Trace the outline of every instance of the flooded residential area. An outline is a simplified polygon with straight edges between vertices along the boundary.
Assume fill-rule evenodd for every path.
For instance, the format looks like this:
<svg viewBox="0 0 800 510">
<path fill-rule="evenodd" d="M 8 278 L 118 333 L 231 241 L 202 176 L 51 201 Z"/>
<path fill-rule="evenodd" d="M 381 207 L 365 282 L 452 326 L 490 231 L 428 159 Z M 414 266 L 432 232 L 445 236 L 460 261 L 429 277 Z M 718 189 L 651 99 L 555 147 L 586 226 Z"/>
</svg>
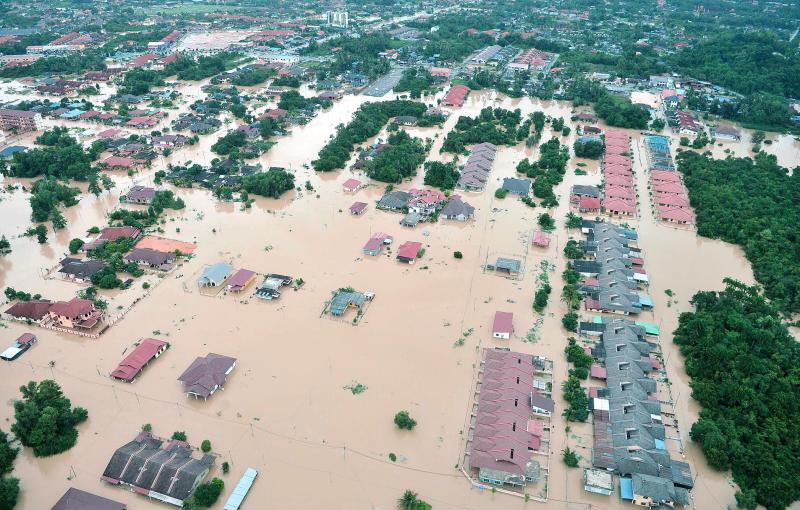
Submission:
<svg viewBox="0 0 800 510">
<path fill-rule="evenodd" d="M 0 148 L 15 147 L 29 154 L 46 146 L 41 137 L 59 127 L 85 152 L 99 147 L 90 178 L 58 180 L 77 189 L 74 205 L 55 201 L 66 223 L 56 230 L 53 216 L 34 222 L 38 179 L 13 174 L 23 157 L 6 157 L 0 182 L 0 234 L 12 247 L 0 260 L 0 310 L 0 351 L 31 332 L 36 340 L 0 366 L 0 429 L 11 437 L 21 387 L 32 381 L 54 380 L 73 406 L 86 409 L 74 447 L 43 456 L 17 436 L 13 475 L 20 483 L 15 508 L 258 508 L 425 509 L 553 508 L 569 510 L 651 508 L 735 509 L 741 488 L 729 471 L 712 468 L 690 431 L 702 412 L 673 333 L 696 292 L 724 290 L 726 277 L 754 286 L 754 270 L 741 246 L 697 234 L 702 212 L 675 159 L 684 151 L 709 151 L 711 159 L 754 157 L 754 146 L 788 170 L 800 166 L 800 141 L 791 133 L 764 132 L 737 126 L 733 140 L 714 139 L 705 149 L 688 147 L 682 119 L 657 129 L 611 126 L 586 102 L 503 93 L 493 86 L 475 87 L 460 101 L 451 91 L 485 73 L 482 44 L 415 97 L 405 86 L 414 60 L 398 64 L 395 47 L 380 53 L 392 66 L 379 76 L 354 77 L 357 67 L 323 77 L 322 68 L 352 50 L 329 41 L 346 37 L 347 12 L 322 8 L 280 23 L 278 13 L 189 9 L 168 15 L 146 2 L 133 12 L 149 26 L 179 17 L 178 35 L 154 39 L 143 68 L 130 65 L 120 49 L 106 64 L 123 70 L 91 87 L 93 109 L 83 110 L 77 95 L 54 96 L 27 76 L 2 78 L 0 94 L 3 109 L 63 106 L 62 115 L 40 114 L 34 129 L 7 129 Z M 421 103 L 424 116 L 393 115 L 369 136 L 354 135 L 344 168 L 317 171 L 324 153 L 371 104 Z M 135 93 L 125 75 L 169 66 L 165 54 L 200 62 L 221 52 L 244 52 L 210 77 L 170 75 Z M 401 147 L 403 131 L 425 149 L 413 175 L 392 181 L 374 178 L 381 152 Z M 440 14 L 445 31 L 452 5 L 439 13 L 407 14 L 401 22 L 363 16 L 358 25 L 406 42 Z M 532 130 L 506 144 L 472 140 L 467 116 L 506 134 L 500 112 L 515 112 Z M 519 169 L 534 161 L 546 174 L 553 141 L 566 154 L 563 175 L 551 182 L 553 203 L 536 189 L 543 174 Z M 563 65 L 552 52 L 515 52 L 498 66 L 538 66 L 548 74 Z M 123 506 L 54 506 L 74 488 Z M 256 191 L 253 176 L 286 173 L 294 180 L 275 194 Z M 458 182 L 440 190 L 425 179 L 431 162 L 454 169 Z M 199 493 L 212 479 L 225 481 L 219 499 L 201 507 Z M 563 389 L 574 381 L 588 404 L 577 410 Z M 122 121 L 97 122 L 100 110 L 114 112 L 127 100 Z M 583 378 L 566 348 L 571 344 L 587 359 Z M 599 143 L 603 155 L 578 157 L 576 146 Z M 92 276 L 118 264 L 111 286 Z M 290 50 L 294 38 L 322 49 L 316 52 Z M 231 134 L 249 131 L 247 141 L 226 150 Z M 409 490 L 430 506 L 401 506 Z M 254 85 L 237 77 L 261 71 L 269 77 Z M 651 118 L 669 118 L 670 110 L 659 104 Z M 45 243 L 28 230 L 45 224 Z M 425 62 L 426 77 L 445 73 Z M 465 141 L 459 151 L 449 149 L 458 135 Z M 576 287 L 581 295 L 575 304 L 566 296 Z"/>
</svg>

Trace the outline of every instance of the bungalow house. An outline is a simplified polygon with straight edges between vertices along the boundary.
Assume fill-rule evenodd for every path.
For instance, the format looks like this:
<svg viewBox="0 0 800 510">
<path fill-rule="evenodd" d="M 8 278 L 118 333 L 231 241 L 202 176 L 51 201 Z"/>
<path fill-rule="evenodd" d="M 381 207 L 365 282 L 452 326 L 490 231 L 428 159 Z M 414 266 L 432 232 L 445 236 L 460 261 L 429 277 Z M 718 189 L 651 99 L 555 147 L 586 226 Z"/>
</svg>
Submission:
<svg viewBox="0 0 800 510">
<path fill-rule="evenodd" d="M 343 190 L 350 193 L 354 192 L 358 190 L 363 186 L 362 182 L 353 178 L 351 178 L 346 180 L 343 184 Z"/>
<path fill-rule="evenodd" d="M 418 257 L 422 249 L 422 243 L 416 242 L 407 241 L 400 246 L 398 250 L 397 259 L 398 260 L 409 264 L 413 264 Z"/>
<path fill-rule="evenodd" d="M 150 204 L 154 198 L 156 190 L 150 187 L 142 186 L 138 185 L 133 187 L 125 194 L 121 196 L 121 200 L 128 203 L 145 204 Z"/>
<path fill-rule="evenodd" d="M 509 312 L 496 311 L 493 322 L 492 329 L 492 336 L 495 338 L 508 340 L 513 332 L 513 313 Z"/>
<path fill-rule="evenodd" d="M 543 231 L 538 230 L 534 232 L 533 237 L 532 243 L 536 246 L 545 248 L 549 246 L 551 241 L 551 237 L 548 233 Z"/>
<path fill-rule="evenodd" d="M 422 220 L 422 216 L 417 212 L 412 211 L 406 214 L 400 221 L 400 225 L 412 228 L 414 227 Z"/>
<path fill-rule="evenodd" d="M 198 287 L 215 287 L 223 283 L 231 274 L 233 270 L 232 266 L 223 262 L 219 262 L 204 268 L 202 275 L 198 279 Z"/>
<path fill-rule="evenodd" d="M 6 310 L 1 317 L 5 320 L 14 320 L 26 322 L 39 323 L 45 318 L 52 304 L 50 300 L 39 299 L 28 301 L 19 301 Z"/>
<path fill-rule="evenodd" d="M 102 481 L 114 485 L 127 485 L 135 492 L 178 507 L 183 507 L 183 502 L 190 497 L 197 487 L 206 477 L 215 461 L 215 455 L 206 452 L 200 459 L 192 457 L 195 449 L 185 442 L 177 440 L 163 441 L 155 438 L 148 432 L 140 432 L 135 439 L 117 449 L 109 461 L 101 477 Z M 69 508 L 93 509 L 98 507 L 81 506 Z"/>
<path fill-rule="evenodd" d="M 349 210 L 351 214 L 356 215 L 360 215 L 364 213 L 368 205 L 367 203 L 355 201 L 350 207 Z"/>
<path fill-rule="evenodd" d="M 375 256 L 379 255 L 384 245 L 390 244 L 393 240 L 392 236 L 381 232 L 377 232 L 372 235 L 363 248 L 363 254 L 370 256 Z"/>
<path fill-rule="evenodd" d="M 395 118 L 395 123 L 399 125 L 408 126 L 415 126 L 418 121 L 417 117 L 413 116 L 399 116 Z"/>
<path fill-rule="evenodd" d="M 378 209 L 390 210 L 395 211 L 400 211 L 406 207 L 410 198 L 410 194 L 408 192 L 398 191 L 390 191 L 383 196 L 379 201 L 377 205 Z"/>
<path fill-rule="evenodd" d="M 250 270 L 244 269 L 239 269 L 228 281 L 226 288 L 230 291 L 235 292 L 240 292 L 244 290 L 256 279 L 256 273 Z"/>
<path fill-rule="evenodd" d="M 139 239 L 141 237 L 142 233 L 141 229 L 131 226 L 121 226 L 117 227 L 109 227 L 102 229 L 99 238 L 109 241 L 115 241 L 122 237 L 128 237 L 135 240 Z"/>
<path fill-rule="evenodd" d="M 58 272 L 63 278 L 80 283 L 90 281 L 91 277 L 105 268 L 107 264 L 101 260 L 84 260 L 68 257 L 60 261 L 61 267 Z"/>
<path fill-rule="evenodd" d="M 281 294 L 280 289 L 281 287 L 291 285 L 293 279 L 287 276 L 274 274 L 271 274 L 266 276 L 264 280 L 255 293 L 256 297 L 266 300 L 270 300 L 278 298 Z"/>
<path fill-rule="evenodd" d="M 123 257 L 127 263 L 134 263 L 146 267 L 155 269 L 166 270 L 171 269 L 176 259 L 175 253 L 158 251 L 148 248 L 135 248 Z"/>
<path fill-rule="evenodd" d="M 501 257 L 498 257 L 494 265 L 487 265 L 487 269 L 491 270 L 511 276 L 516 276 L 520 274 L 521 270 L 521 264 L 520 260 Z"/>
<path fill-rule="evenodd" d="M 504 178 L 502 188 L 509 193 L 515 194 L 524 197 L 528 196 L 530 189 L 531 185 L 531 181 L 526 179 L 510 178 Z"/>
<path fill-rule="evenodd" d="M 741 134 L 738 130 L 731 126 L 725 125 L 721 125 L 713 130 L 713 137 L 718 140 L 739 141 L 741 138 Z"/>
<path fill-rule="evenodd" d="M 108 169 L 113 170 L 126 170 L 131 169 L 144 164 L 144 161 L 125 157 L 115 156 L 110 156 L 103 161 L 103 163 Z"/>
<path fill-rule="evenodd" d="M 48 311 L 47 321 L 61 327 L 73 329 L 92 329 L 99 323 L 103 316 L 103 311 L 96 308 L 93 302 L 89 300 L 78 298 L 74 298 L 66 302 L 62 301 L 54 302 Z"/>
<path fill-rule="evenodd" d="M 432 67 L 430 70 L 431 75 L 433 78 L 434 82 L 441 82 L 446 81 L 451 77 L 452 71 L 450 68 L 440 67 Z"/>
<path fill-rule="evenodd" d="M 461 221 L 466 221 L 472 219 L 475 211 L 474 207 L 469 204 L 456 195 L 454 195 L 449 200 L 445 206 L 441 211 L 440 215 L 445 219 Z"/>
<path fill-rule="evenodd" d="M 585 197 L 598 198 L 600 195 L 600 191 L 596 186 L 586 185 L 573 185 L 570 195 L 572 197 Z"/>
<path fill-rule="evenodd" d="M 331 300 L 328 305 L 328 309 L 333 316 L 342 316 L 350 308 L 356 308 L 361 309 L 371 297 L 366 294 L 349 290 L 339 289 Z"/>
<path fill-rule="evenodd" d="M 180 375 L 178 379 L 182 384 L 187 396 L 192 396 L 205 399 L 214 394 L 217 390 L 222 388 L 226 381 L 228 376 L 236 366 L 236 359 L 231 357 L 210 353 L 204 357 L 197 357 L 189 367 Z"/>
<path fill-rule="evenodd" d="M 146 338 L 141 341 L 130 354 L 125 357 L 111 374 L 111 377 L 126 382 L 134 382 L 136 377 L 141 371 L 145 367 L 154 359 L 158 358 L 162 354 L 169 348 L 169 344 L 163 341 L 151 338 Z"/>
</svg>

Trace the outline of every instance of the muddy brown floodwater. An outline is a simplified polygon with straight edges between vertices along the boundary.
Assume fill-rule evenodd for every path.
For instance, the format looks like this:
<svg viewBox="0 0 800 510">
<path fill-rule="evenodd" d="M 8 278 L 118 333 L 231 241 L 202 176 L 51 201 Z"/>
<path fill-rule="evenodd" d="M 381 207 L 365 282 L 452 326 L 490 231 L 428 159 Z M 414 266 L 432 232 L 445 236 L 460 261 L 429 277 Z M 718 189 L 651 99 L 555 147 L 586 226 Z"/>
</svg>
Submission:
<svg viewBox="0 0 800 510">
<path fill-rule="evenodd" d="M 316 191 L 293 191 L 278 200 L 258 198 L 251 209 L 215 201 L 207 190 L 175 190 L 187 203 L 186 210 L 168 213 L 164 236 L 199 243 L 195 258 L 167 278 L 97 341 L 36 329 L 40 342 L 20 359 L 0 366 L 1 419 L 8 430 L 19 386 L 32 379 L 55 378 L 74 403 L 90 410 L 76 446 L 65 454 L 38 460 L 25 448 L 14 465 L 22 490 L 18 509 L 48 509 L 70 485 L 127 503 L 131 509 L 157 508 L 159 504 L 99 481 L 109 457 L 147 422 L 161 437 L 183 429 L 194 446 L 208 438 L 221 458 L 213 472 L 215 476 L 223 459 L 232 465 L 218 509 L 247 466 L 261 471 L 245 507 L 391 509 L 404 489 L 413 489 L 438 509 L 520 508 L 543 505 L 472 488 L 457 469 L 472 391 L 472 378 L 481 347 L 502 346 L 555 359 L 555 388 L 568 373 L 563 353 L 567 335 L 559 323 L 566 307 L 559 300 L 565 261 L 560 252 L 571 234 L 563 226 L 571 184 L 600 182 L 597 162 L 588 162 L 588 176 L 574 176 L 575 159 L 558 191 L 561 205 L 552 212 L 559 224 L 548 250 L 530 246 L 540 208 L 532 209 L 514 199 L 496 200 L 493 191 L 523 157 L 537 157 L 537 149 L 501 147 L 486 193 L 465 195 L 476 210 L 476 220 L 469 223 L 442 221 L 410 229 L 399 226 L 400 215 L 374 210 L 385 186 L 379 182 L 354 194 L 343 194 L 340 183 L 355 174 L 349 170 L 318 175 L 306 167 L 333 133 L 367 97 L 348 96 L 305 126 L 296 128 L 259 160 L 265 166 L 282 165 L 296 172 L 298 186 L 309 180 Z M 720 288 L 726 275 L 752 283 L 751 269 L 738 247 L 697 237 L 693 231 L 657 225 L 642 198 L 638 227 L 656 307 L 641 319 L 659 324 L 686 454 L 697 477 L 694 499 L 697 509 L 721 509 L 734 502 L 728 474 L 713 472 L 687 434 L 700 409 L 691 398 L 682 359 L 669 334 L 695 291 Z M 67 252 L 68 240 L 105 221 L 104 215 L 117 206 L 119 194 L 134 183 L 152 183 L 152 173 L 170 161 L 208 162 L 214 135 L 135 176 L 115 175 L 118 188 L 97 198 L 84 195 L 79 205 L 67 210 L 68 227 L 43 246 L 20 235 L 30 223 L 27 196 L 23 191 L 2 195 L 0 232 L 11 238 L 14 252 L 0 261 L 0 284 L 65 299 L 79 287 L 40 276 Z M 560 457 L 564 445 L 577 449 L 585 466 L 591 459 L 591 425 L 573 423 L 569 434 L 560 413 L 565 404 L 556 390 L 548 509 L 622 509 L 618 496 L 591 496 L 583 491 L 581 470 L 565 468 Z M 242 295 L 201 296 L 193 280 L 204 265 L 221 260 L 262 273 L 274 272 L 304 278 L 305 286 L 269 303 L 252 298 L 252 288 Z M 237 357 L 239 362 L 224 390 L 205 402 L 186 399 L 176 378 L 196 356 L 210 352 Z M 152 335 L 170 341 L 171 348 L 130 385 L 112 381 L 108 375 L 135 341 Z M 346 286 L 376 294 L 359 326 L 319 316 L 332 290 Z M 575 134 L 569 103 L 503 99 L 496 102 L 486 93 L 475 93 L 458 113 L 473 115 L 488 104 L 565 117 L 573 133 L 564 140 L 571 144 Z M 394 235 L 395 245 L 416 240 L 425 244 L 425 256 L 412 266 L 399 264 L 391 254 L 365 258 L 360 248 L 376 230 Z M 524 341 L 537 319 L 530 306 L 541 261 L 550 261 L 553 291 L 535 342 Z M 503 254 L 524 260 L 524 278 L 514 281 L 481 272 L 481 265 Z M 510 341 L 492 340 L 489 328 L 495 310 L 513 311 L 516 334 Z M 441 128 L 414 128 L 413 134 L 435 139 L 432 155 L 437 160 L 444 135 L 456 122 L 456 114 Z M 412 432 L 398 430 L 392 423 L 395 412 L 405 409 L 420 423 Z M 6 344 L 28 328 L 7 323 L 0 336 Z M 355 199 L 370 203 L 366 213 L 354 217 L 346 211 Z M 639 154 L 635 154 L 637 181 L 641 193 L 647 181 Z M 359 382 L 368 389 L 356 396 L 344 387 Z M 453 343 L 469 329 L 475 329 L 462 347 Z M 422 185 L 422 174 L 400 188 Z M 636 152 L 641 150 L 640 135 L 632 132 Z M 797 151 L 789 141 L 772 146 Z M 675 293 L 670 306 L 664 290 Z"/>
</svg>

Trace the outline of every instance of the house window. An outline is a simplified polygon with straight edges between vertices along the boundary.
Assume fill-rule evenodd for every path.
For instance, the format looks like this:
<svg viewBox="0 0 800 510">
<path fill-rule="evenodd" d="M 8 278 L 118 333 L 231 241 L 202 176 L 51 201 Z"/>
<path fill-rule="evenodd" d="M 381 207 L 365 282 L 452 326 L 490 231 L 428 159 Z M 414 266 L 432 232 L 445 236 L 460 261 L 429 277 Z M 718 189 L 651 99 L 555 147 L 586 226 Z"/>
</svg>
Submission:
<svg viewBox="0 0 800 510">
<path fill-rule="evenodd" d="M 516 431 L 516 422 L 513 422 L 512 425 L 512 431 Z"/>
<path fill-rule="evenodd" d="M 616 352 L 620 352 L 624 349 L 625 345 L 626 344 L 616 344 Z"/>
<path fill-rule="evenodd" d="M 517 407 L 518 405 L 518 400 L 516 397 L 514 400 L 514 406 Z"/>
<path fill-rule="evenodd" d="M 623 382 L 619 384 L 622 391 L 625 391 L 631 388 L 632 386 L 632 382 Z"/>
<path fill-rule="evenodd" d="M 518 375 L 516 378 L 516 383 L 518 384 L 520 383 L 520 379 Z"/>
<path fill-rule="evenodd" d="M 631 439 L 637 435 L 637 430 L 635 429 L 626 429 L 626 438 L 630 440 Z"/>
<path fill-rule="evenodd" d="M 621 370 L 628 370 L 630 367 L 630 362 L 624 361 L 626 362 L 619 362 L 618 365 L 618 369 Z"/>
<path fill-rule="evenodd" d="M 634 407 L 634 404 L 626 404 L 625 406 L 624 404 L 623 410 L 624 414 L 628 414 L 632 412 Z"/>
<path fill-rule="evenodd" d="M 510 458 L 513 459 L 514 457 L 514 449 L 512 449 L 514 448 L 510 449 Z"/>
</svg>

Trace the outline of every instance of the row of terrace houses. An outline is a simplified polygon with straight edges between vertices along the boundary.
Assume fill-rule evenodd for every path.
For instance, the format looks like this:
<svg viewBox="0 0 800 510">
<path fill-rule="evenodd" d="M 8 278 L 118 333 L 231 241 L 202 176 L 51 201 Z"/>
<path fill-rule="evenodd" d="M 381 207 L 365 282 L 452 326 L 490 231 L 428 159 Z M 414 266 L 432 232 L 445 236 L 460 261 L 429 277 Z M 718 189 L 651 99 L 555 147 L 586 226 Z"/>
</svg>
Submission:
<svg viewBox="0 0 800 510">
<path fill-rule="evenodd" d="M 650 193 L 655 214 L 660 221 L 684 224 L 693 224 L 695 220 L 694 212 L 690 205 L 688 191 L 684 185 L 680 174 L 675 169 L 669 147 L 669 140 L 665 137 L 654 135 L 646 135 L 645 140 L 650 171 Z"/>
<path fill-rule="evenodd" d="M 555 403 L 541 391 L 542 384 L 537 384 L 537 380 L 548 371 L 548 359 L 496 348 L 484 350 L 476 404 L 473 410 L 468 452 L 468 464 L 477 474 L 481 482 L 496 485 L 524 486 L 540 479 L 540 462 L 534 458 L 534 452 L 539 452 L 542 447 L 545 424 L 554 411 Z"/>
<path fill-rule="evenodd" d="M 594 424 L 594 444 L 591 461 L 595 468 L 612 471 L 620 476 L 620 497 L 632 501 L 635 505 L 649 507 L 664 507 L 685 506 L 689 504 L 688 490 L 694 486 L 688 463 L 672 459 L 667 448 L 668 430 L 662 418 L 661 404 L 657 396 L 657 380 L 653 377 L 661 368 L 657 345 L 648 339 L 646 328 L 624 318 L 605 319 L 600 323 L 581 323 L 581 331 L 586 324 L 592 330 L 600 329 L 600 340 L 590 352 L 598 361 L 592 368 L 592 376 L 597 379 L 605 379 L 607 386 L 590 392 Z"/>
<path fill-rule="evenodd" d="M 456 187 L 466 191 L 474 191 L 479 192 L 484 190 L 493 166 L 497 151 L 497 147 L 490 143 L 480 143 L 473 147 L 457 182 Z"/>
<path fill-rule="evenodd" d="M 638 314 L 643 310 L 652 308 L 652 299 L 642 290 L 649 282 L 644 266 L 644 262 L 641 251 L 634 245 L 637 238 L 635 232 L 607 222 L 584 221 L 583 230 L 588 238 L 578 243 L 585 255 L 585 260 L 577 260 L 572 263 L 573 269 L 579 272 L 585 279 L 578 288 L 585 295 L 584 304 L 586 310 L 625 315 Z"/>
<path fill-rule="evenodd" d="M 630 137 L 624 130 L 610 129 L 605 132 L 605 153 L 602 166 L 604 186 L 604 195 L 602 201 L 602 206 L 608 214 L 621 216 L 636 216 L 636 196 L 630 154 Z"/>
</svg>

